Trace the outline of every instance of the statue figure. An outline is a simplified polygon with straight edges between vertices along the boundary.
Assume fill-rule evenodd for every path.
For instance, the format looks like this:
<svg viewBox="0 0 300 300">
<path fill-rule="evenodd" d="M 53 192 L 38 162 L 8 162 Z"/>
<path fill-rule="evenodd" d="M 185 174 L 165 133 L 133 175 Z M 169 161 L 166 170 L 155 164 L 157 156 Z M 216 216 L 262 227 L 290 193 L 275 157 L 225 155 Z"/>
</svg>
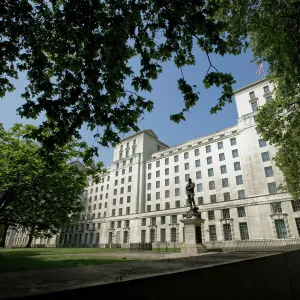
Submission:
<svg viewBox="0 0 300 300">
<path fill-rule="evenodd" d="M 191 210 L 195 209 L 196 207 L 194 199 L 194 193 L 195 183 L 193 183 L 191 178 L 189 178 L 188 181 L 188 183 L 186 187 L 186 193 L 188 197 L 188 201 L 191 208 Z"/>
</svg>

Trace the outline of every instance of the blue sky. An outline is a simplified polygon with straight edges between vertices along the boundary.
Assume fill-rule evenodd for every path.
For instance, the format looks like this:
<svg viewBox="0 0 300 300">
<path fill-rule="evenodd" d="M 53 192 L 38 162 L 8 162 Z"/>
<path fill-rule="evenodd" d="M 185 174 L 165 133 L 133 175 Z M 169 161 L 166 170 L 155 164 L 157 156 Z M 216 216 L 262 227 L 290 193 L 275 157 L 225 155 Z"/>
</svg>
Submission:
<svg viewBox="0 0 300 300">
<path fill-rule="evenodd" d="M 215 105 L 219 95 L 219 90 L 215 88 L 207 89 L 200 85 L 200 98 L 197 104 L 186 116 L 186 121 L 176 124 L 168 120 L 171 114 L 180 112 L 183 106 L 183 97 L 177 89 L 177 80 L 181 75 L 179 70 L 175 67 L 173 63 L 165 63 L 163 72 L 158 79 L 153 84 L 153 91 L 149 94 L 143 94 L 148 98 L 155 102 L 155 106 L 153 112 L 144 114 L 144 129 L 151 129 L 158 135 L 159 139 L 170 146 L 173 146 L 184 142 L 219 130 L 236 124 L 237 120 L 237 113 L 235 103 L 227 104 L 223 110 L 214 115 L 209 114 L 210 108 Z M 257 68 L 257 64 L 249 62 L 253 59 L 251 50 L 238 56 L 231 56 L 227 55 L 223 57 L 215 56 L 211 57 L 213 64 L 217 67 L 219 71 L 232 73 L 237 82 L 234 86 L 235 90 L 262 78 L 262 73 L 260 76 L 256 75 Z M 15 85 L 17 89 L 0 100 L 0 122 L 3 123 L 6 129 L 10 128 L 15 122 L 29 123 L 38 125 L 42 117 L 35 120 L 22 119 L 17 115 L 16 110 L 23 102 L 20 95 L 24 90 L 26 83 L 26 79 L 22 73 Z M 189 67 L 184 69 L 184 77 L 190 84 L 201 84 L 203 78 L 206 73 L 208 66 L 207 57 L 199 51 L 195 54 L 197 62 L 195 66 Z M 107 167 L 111 164 L 113 155 L 113 149 L 100 147 L 98 160 L 102 160 Z M 81 132 L 84 140 L 91 144 L 94 142 L 93 134 L 84 128 Z"/>
</svg>

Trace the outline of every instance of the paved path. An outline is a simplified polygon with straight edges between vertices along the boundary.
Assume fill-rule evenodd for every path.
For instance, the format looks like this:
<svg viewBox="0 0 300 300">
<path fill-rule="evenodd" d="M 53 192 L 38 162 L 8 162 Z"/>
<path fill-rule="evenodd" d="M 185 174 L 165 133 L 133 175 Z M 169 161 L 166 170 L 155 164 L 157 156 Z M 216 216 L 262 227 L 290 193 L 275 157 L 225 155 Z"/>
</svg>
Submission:
<svg viewBox="0 0 300 300">
<path fill-rule="evenodd" d="M 0 274 L 0 298 L 16 297 L 24 295 L 31 295 L 77 288 L 111 283 L 122 280 L 122 281 L 148 277 L 182 271 L 202 268 L 241 261 L 271 255 L 282 252 L 282 247 L 279 251 L 275 249 L 269 252 L 245 252 L 204 254 L 191 257 L 184 257 L 171 259 L 171 257 L 181 257 L 180 253 L 167 254 L 170 259 L 163 259 L 152 261 L 135 262 L 123 264 L 116 264 L 96 266 L 90 266 L 62 269 L 41 270 L 4 273 Z M 136 253 L 126 253 L 127 257 L 137 255 Z M 99 253 L 99 255 L 107 256 L 107 253 Z M 156 258 L 161 255 L 150 254 Z M 117 254 L 117 253 L 111 253 L 112 256 Z M 121 257 L 123 253 L 118 253 Z M 89 255 L 95 255 L 94 253 Z"/>
</svg>

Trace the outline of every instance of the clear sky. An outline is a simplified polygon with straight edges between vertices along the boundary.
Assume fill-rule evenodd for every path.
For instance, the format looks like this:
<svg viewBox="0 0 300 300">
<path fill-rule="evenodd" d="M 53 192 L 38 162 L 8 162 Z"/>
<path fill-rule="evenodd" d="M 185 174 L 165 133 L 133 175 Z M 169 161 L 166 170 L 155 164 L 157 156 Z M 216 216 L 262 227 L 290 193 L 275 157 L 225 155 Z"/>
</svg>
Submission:
<svg viewBox="0 0 300 300">
<path fill-rule="evenodd" d="M 163 72 L 160 76 L 158 80 L 153 83 L 153 90 L 151 94 L 143 94 L 156 103 L 153 112 L 144 114 L 144 121 L 139 123 L 141 130 L 144 122 L 144 129 L 152 129 L 157 135 L 159 139 L 170 146 L 173 146 L 187 141 L 222 129 L 233 125 L 237 123 L 237 113 L 235 103 L 227 104 L 223 110 L 212 116 L 209 111 L 211 107 L 215 105 L 219 95 L 219 90 L 215 88 L 206 90 L 201 84 L 200 91 L 200 98 L 197 104 L 186 116 L 186 121 L 176 124 L 168 120 L 171 114 L 180 112 L 183 106 L 183 98 L 177 88 L 177 80 L 181 75 L 179 70 L 175 67 L 173 63 L 165 63 Z M 234 87 L 236 89 L 240 88 L 262 78 L 263 75 L 258 76 L 256 73 L 258 67 L 255 63 L 251 63 L 252 57 L 251 50 L 238 56 L 212 56 L 212 61 L 219 71 L 232 73 L 237 82 Z M 20 119 L 15 110 L 24 102 L 20 95 L 24 90 L 26 83 L 26 78 L 22 73 L 15 85 L 17 89 L 0 100 L 0 122 L 3 123 L 6 129 L 10 128 L 15 122 L 29 123 L 38 125 L 42 117 L 35 120 Z M 191 84 L 200 84 L 208 68 L 208 63 L 205 55 L 199 51 L 195 53 L 197 62 L 195 66 L 189 67 L 184 69 L 184 78 Z M 113 154 L 113 149 L 111 148 L 99 148 L 99 160 L 103 161 L 106 166 L 111 165 Z M 91 144 L 94 142 L 93 134 L 84 129 L 81 131 L 84 140 Z"/>
</svg>

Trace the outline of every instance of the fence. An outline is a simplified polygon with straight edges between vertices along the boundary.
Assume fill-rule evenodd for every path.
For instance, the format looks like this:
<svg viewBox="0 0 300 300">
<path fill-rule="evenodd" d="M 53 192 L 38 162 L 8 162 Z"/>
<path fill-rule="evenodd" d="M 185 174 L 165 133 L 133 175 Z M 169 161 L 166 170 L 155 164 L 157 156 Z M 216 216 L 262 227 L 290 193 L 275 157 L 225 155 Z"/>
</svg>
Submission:
<svg viewBox="0 0 300 300">
<path fill-rule="evenodd" d="M 281 247 L 285 246 L 290 245 L 300 246 L 300 238 L 290 238 L 288 239 L 278 239 L 274 240 L 268 239 L 246 240 L 219 241 L 204 242 L 204 244 L 210 252 L 218 249 L 225 252 L 242 251 L 253 251 L 264 250 Z"/>
<path fill-rule="evenodd" d="M 131 252 L 139 252 L 148 251 L 152 251 L 152 243 L 130 243 L 130 248 L 129 248 Z"/>
</svg>

